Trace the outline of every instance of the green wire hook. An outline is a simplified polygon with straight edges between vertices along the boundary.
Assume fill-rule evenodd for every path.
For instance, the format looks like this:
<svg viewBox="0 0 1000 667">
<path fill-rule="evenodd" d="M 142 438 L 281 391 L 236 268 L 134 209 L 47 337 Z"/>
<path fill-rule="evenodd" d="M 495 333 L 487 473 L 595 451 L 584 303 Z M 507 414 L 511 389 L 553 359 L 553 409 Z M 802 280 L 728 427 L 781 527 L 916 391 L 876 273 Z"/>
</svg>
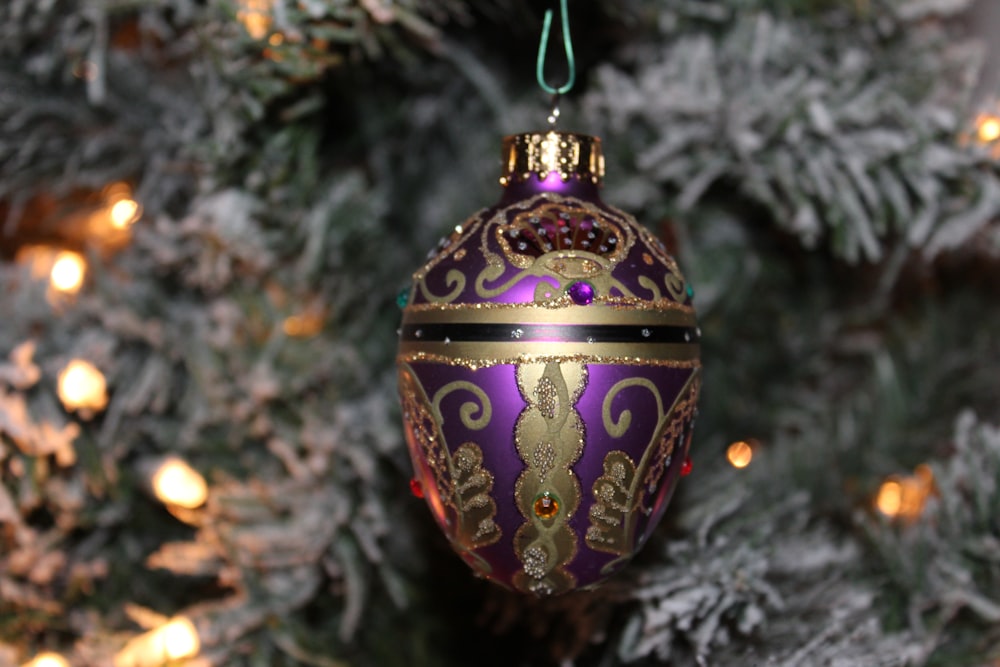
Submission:
<svg viewBox="0 0 1000 667">
<path fill-rule="evenodd" d="M 547 10 L 544 17 L 543 29 L 540 41 L 536 66 L 536 75 L 539 86 L 546 92 L 553 95 L 562 95 L 569 91 L 574 85 L 576 76 L 576 69 L 568 16 L 567 0 L 560 0 L 563 42 L 568 68 L 568 80 L 558 88 L 551 87 L 545 80 L 544 69 L 552 20 L 552 9 Z"/>
</svg>

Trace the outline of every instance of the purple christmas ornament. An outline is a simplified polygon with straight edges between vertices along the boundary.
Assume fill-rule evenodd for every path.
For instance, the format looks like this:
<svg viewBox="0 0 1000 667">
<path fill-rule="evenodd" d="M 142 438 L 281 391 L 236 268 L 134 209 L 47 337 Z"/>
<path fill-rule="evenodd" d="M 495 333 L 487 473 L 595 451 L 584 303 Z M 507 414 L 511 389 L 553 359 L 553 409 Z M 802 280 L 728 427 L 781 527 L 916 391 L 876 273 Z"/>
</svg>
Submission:
<svg viewBox="0 0 1000 667">
<path fill-rule="evenodd" d="M 630 216 L 601 202 L 598 191 L 604 168 L 599 138 L 552 131 L 508 136 L 503 143 L 505 193 L 498 204 L 473 216 L 453 233 L 414 278 L 403 313 L 398 364 L 406 436 L 419 487 L 441 529 L 457 551 L 478 574 L 507 587 L 540 595 L 556 594 L 596 584 L 622 567 L 643 544 L 662 516 L 687 457 L 700 381 L 699 334 L 687 284 L 663 244 Z"/>
</svg>

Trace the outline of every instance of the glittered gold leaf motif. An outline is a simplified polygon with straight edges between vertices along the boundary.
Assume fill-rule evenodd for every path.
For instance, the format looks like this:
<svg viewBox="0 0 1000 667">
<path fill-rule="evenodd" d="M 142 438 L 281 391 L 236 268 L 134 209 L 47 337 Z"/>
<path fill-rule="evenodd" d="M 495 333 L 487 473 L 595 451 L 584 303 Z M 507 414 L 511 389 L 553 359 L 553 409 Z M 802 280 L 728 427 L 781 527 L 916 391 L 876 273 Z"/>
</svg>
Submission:
<svg viewBox="0 0 1000 667">
<path fill-rule="evenodd" d="M 602 570 L 606 573 L 615 570 L 620 562 L 631 557 L 636 542 L 635 529 L 640 514 L 651 515 L 653 510 L 652 500 L 685 426 L 692 419 L 697 400 L 700 382 L 699 374 L 696 369 L 688 379 L 669 410 L 664 413 L 662 397 L 654 384 L 643 378 L 632 378 L 621 381 L 610 389 L 604 400 L 603 417 L 605 429 L 614 438 L 625 438 L 631 424 L 631 412 L 623 409 L 617 420 L 611 416 L 610 405 L 614 397 L 626 388 L 640 387 L 650 391 L 656 400 L 658 420 L 657 426 L 637 468 L 626 452 L 614 450 L 606 455 L 603 464 L 603 475 L 596 480 L 592 488 L 595 500 L 588 513 L 590 522 L 586 535 L 586 544 L 593 550 L 616 554 L 619 558 L 607 564 Z"/>
<path fill-rule="evenodd" d="M 472 550 L 500 540 L 501 532 L 495 520 L 497 509 L 493 494 L 494 477 L 485 466 L 481 448 L 474 442 L 463 443 L 452 454 L 441 429 L 444 420 L 441 405 L 447 395 L 461 391 L 472 395 L 473 400 L 462 403 L 457 415 L 465 427 L 471 430 L 482 430 L 492 420 L 492 406 L 486 393 L 475 384 L 463 381 L 449 383 L 437 391 L 432 400 L 428 398 L 411 366 L 404 364 L 400 366 L 399 383 L 410 452 L 414 465 L 425 486 L 425 498 L 439 523 L 457 551 L 474 567 L 487 575 L 491 569 L 486 561 L 474 554 Z"/>
<path fill-rule="evenodd" d="M 627 530 L 628 526 L 624 519 L 634 508 L 632 488 L 635 477 L 635 464 L 625 452 L 616 450 L 606 455 L 603 465 L 604 474 L 596 480 L 593 486 L 595 501 L 589 510 L 590 524 L 586 534 L 586 542 L 591 549 L 619 554 L 625 553 L 629 549 Z"/>
<path fill-rule="evenodd" d="M 496 504 L 492 497 L 494 479 L 492 474 L 483 467 L 483 457 L 481 449 L 476 443 L 466 442 L 461 445 L 451 457 L 451 466 L 454 482 L 454 492 L 453 499 L 458 517 L 457 538 L 468 548 L 476 548 L 496 542 L 500 537 L 500 530 L 494 520 L 497 511 Z"/>
</svg>

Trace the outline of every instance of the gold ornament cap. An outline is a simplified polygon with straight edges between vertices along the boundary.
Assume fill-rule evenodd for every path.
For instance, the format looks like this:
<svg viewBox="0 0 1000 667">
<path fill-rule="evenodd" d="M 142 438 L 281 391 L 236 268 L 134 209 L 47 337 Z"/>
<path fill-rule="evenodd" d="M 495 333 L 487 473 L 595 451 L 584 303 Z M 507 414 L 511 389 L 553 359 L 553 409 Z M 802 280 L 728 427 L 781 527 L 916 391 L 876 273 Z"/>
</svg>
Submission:
<svg viewBox="0 0 1000 667">
<path fill-rule="evenodd" d="M 532 175 L 536 175 L 543 181 L 552 173 L 558 173 L 562 180 L 578 179 L 600 185 L 603 179 L 605 171 L 604 157 L 601 148 L 601 140 L 594 136 L 550 130 L 546 132 L 523 133 L 504 137 L 502 144 L 503 167 L 500 183 L 505 186 L 513 182 L 528 180 Z"/>
</svg>

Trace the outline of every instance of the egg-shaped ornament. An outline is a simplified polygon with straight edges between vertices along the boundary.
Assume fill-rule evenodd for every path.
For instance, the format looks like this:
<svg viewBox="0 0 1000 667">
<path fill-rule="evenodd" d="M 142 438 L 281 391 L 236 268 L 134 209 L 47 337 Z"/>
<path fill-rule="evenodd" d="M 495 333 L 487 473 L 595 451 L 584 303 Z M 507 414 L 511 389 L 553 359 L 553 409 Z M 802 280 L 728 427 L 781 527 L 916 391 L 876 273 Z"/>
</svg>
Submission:
<svg viewBox="0 0 1000 667">
<path fill-rule="evenodd" d="M 398 358 L 399 384 L 407 443 L 415 471 L 414 490 L 422 495 L 451 544 L 476 573 L 506 587 L 542 596 L 593 586 L 623 567 L 644 543 L 661 518 L 687 459 L 700 383 L 699 335 L 690 289 L 662 242 L 627 214 L 603 203 L 598 193 L 605 168 L 598 137 L 551 131 L 509 136 L 502 143 L 504 191 L 497 205 L 480 211 L 453 231 L 414 276 L 404 304 Z"/>
</svg>

